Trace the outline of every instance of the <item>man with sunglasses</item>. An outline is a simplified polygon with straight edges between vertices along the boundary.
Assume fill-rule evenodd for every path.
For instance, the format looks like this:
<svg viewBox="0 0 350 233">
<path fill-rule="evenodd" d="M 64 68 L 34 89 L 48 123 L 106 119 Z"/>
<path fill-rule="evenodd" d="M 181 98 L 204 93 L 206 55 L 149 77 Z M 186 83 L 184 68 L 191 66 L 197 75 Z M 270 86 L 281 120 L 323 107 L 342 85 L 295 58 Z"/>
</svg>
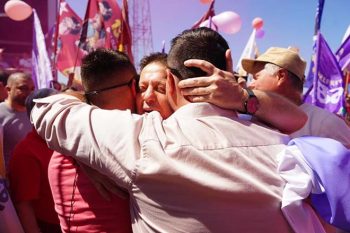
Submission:
<svg viewBox="0 0 350 233">
<path fill-rule="evenodd" d="M 92 169 L 76 161 L 70 157 L 55 153 L 52 157 L 49 167 L 49 179 L 55 203 L 56 211 L 59 216 L 61 227 L 63 232 L 79 232 L 83 233 L 96 232 L 131 233 L 131 226 L 129 206 L 127 197 L 121 198 L 115 195 L 109 195 L 109 192 L 118 191 L 114 186 L 115 184 L 106 177 L 101 175 Z M 118 109 L 122 110 L 135 111 L 135 106 L 134 102 L 135 94 L 135 81 L 136 71 L 129 59 L 124 53 L 103 49 L 97 49 L 83 58 L 81 70 L 82 83 L 84 90 L 84 95 L 86 102 L 98 108 L 109 110 Z M 99 146 L 91 140 L 91 147 Z"/>
</svg>

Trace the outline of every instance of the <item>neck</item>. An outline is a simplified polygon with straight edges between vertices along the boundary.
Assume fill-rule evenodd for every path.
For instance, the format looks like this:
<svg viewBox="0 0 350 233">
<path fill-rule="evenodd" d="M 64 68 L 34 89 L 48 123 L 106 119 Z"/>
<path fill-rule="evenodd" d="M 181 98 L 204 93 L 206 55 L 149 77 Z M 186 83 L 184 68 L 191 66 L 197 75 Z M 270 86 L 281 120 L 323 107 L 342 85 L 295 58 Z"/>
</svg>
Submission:
<svg viewBox="0 0 350 233">
<path fill-rule="evenodd" d="M 298 92 L 286 92 L 282 94 L 284 96 L 294 103 L 299 106 L 303 103 L 302 100 L 302 94 Z"/>
</svg>

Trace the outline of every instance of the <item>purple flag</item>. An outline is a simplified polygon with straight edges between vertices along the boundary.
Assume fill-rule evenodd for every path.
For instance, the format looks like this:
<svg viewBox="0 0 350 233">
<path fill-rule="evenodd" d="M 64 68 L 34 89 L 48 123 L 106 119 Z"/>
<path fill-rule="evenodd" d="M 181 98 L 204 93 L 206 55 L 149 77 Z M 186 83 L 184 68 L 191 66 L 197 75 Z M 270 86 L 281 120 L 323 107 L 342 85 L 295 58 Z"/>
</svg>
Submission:
<svg viewBox="0 0 350 233">
<path fill-rule="evenodd" d="M 337 51 L 336 53 L 336 57 L 339 63 L 339 65 L 343 71 L 347 70 L 350 71 L 350 35 L 348 35 L 348 36 Z"/>
<path fill-rule="evenodd" d="M 45 39 L 41 26 L 40 21 L 34 8 L 33 10 L 34 23 L 33 30 L 33 38 L 32 61 L 32 77 L 35 84 L 36 88 L 50 88 L 49 84 L 53 79 L 50 61 L 48 55 L 46 48 Z"/>
<path fill-rule="evenodd" d="M 343 75 L 341 71 L 337 61 L 335 57 L 321 33 L 319 32 L 317 36 L 316 53 L 314 63 L 314 67 L 312 68 L 313 76 L 314 76 L 313 83 L 311 87 L 305 95 L 304 102 L 313 104 L 319 107 L 327 110 L 331 112 L 341 114 L 344 106 L 344 98 Z"/>
<path fill-rule="evenodd" d="M 316 54 L 316 49 L 317 39 L 316 41 L 318 31 L 320 30 L 321 22 L 322 15 L 324 6 L 324 0 L 319 0 L 316 12 L 315 21 L 314 35 L 313 40 L 313 53 L 311 61 L 309 68 L 309 72 L 306 78 L 306 80 L 304 86 L 308 88 L 309 88 L 313 85 L 312 84 L 314 78 L 314 74 L 313 70 L 315 65 L 314 62 Z"/>
<path fill-rule="evenodd" d="M 307 163 L 311 168 L 314 174 L 312 183 L 316 184 L 320 183 L 324 188 L 314 188 L 311 194 L 311 204 L 321 217 L 329 223 L 341 229 L 349 231 L 350 229 L 350 150 L 346 148 L 339 142 L 330 138 L 312 137 L 302 137 L 291 140 L 288 145 L 296 145 L 302 153 Z"/>
</svg>

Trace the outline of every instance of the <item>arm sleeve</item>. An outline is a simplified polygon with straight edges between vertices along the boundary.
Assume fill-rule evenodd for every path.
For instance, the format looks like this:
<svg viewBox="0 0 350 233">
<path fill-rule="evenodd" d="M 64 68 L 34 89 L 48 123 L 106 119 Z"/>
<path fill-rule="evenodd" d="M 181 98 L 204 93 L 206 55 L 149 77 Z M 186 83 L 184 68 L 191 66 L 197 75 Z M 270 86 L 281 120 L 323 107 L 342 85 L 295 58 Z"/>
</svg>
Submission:
<svg viewBox="0 0 350 233">
<path fill-rule="evenodd" d="M 88 105 L 71 96 L 61 94 L 42 99 L 36 100 L 36 104 L 32 111 L 31 118 L 35 128 L 41 137 L 46 140 L 50 148 L 59 152 L 73 157 L 90 166 L 104 174 L 110 177 L 123 187 L 128 188 L 131 183 L 131 178 L 136 161 L 140 155 L 140 147 L 138 142 L 138 138 L 142 125 L 142 117 L 138 115 L 133 115 L 130 111 L 108 110 L 103 110 L 93 106 Z"/>
</svg>

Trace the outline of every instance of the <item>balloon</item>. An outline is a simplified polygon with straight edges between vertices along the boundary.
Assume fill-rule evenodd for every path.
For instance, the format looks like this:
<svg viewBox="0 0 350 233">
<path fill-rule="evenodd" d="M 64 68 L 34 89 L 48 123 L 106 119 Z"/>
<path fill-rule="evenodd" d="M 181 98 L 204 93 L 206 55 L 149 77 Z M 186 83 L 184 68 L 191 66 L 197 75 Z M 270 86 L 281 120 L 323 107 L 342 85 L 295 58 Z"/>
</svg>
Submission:
<svg viewBox="0 0 350 233">
<path fill-rule="evenodd" d="M 264 24 L 263 20 L 259 17 L 257 17 L 253 19 L 252 24 L 253 28 L 257 29 L 256 30 L 260 29 L 263 25 Z"/>
<path fill-rule="evenodd" d="M 30 6 L 26 3 L 20 0 L 8 0 L 4 6 L 4 10 L 7 16 L 12 19 L 16 21 L 21 21 L 26 19 L 31 15 L 32 11 L 32 7 Z"/>
<path fill-rule="evenodd" d="M 199 1 L 203 4 L 208 4 L 212 2 L 212 0 L 201 0 Z"/>
<path fill-rule="evenodd" d="M 264 37 L 265 33 L 266 32 L 262 29 L 260 29 L 256 31 L 256 38 L 259 38 L 260 39 Z"/>
<path fill-rule="evenodd" d="M 218 28 L 219 30 L 229 34 L 233 34 L 238 32 L 241 29 L 242 23 L 240 16 L 236 13 L 231 11 L 225 11 L 213 17 L 212 19 L 214 23 Z"/>
</svg>

